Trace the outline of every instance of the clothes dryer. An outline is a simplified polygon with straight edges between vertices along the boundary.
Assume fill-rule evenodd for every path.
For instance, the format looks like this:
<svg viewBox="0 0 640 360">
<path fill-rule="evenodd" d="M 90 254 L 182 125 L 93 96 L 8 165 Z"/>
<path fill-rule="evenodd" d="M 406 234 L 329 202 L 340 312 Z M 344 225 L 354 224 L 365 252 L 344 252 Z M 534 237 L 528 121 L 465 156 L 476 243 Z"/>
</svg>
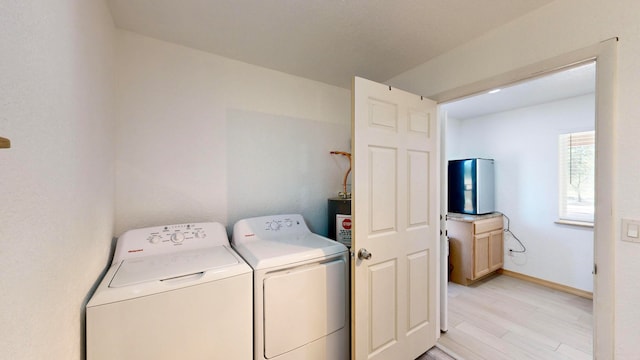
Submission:
<svg viewBox="0 0 640 360">
<path fill-rule="evenodd" d="M 112 264 L 88 304 L 86 314 L 87 360 L 194 359 L 252 359 L 252 270 L 230 246 L 225 228 L 220 223 L 197 223 L 153 227 L 128 231 L 118 239 Z"/>
<path fill-rule="evenodd" d="M 240 220 L 234 225 L 232 245 L 254 270 L 254 360 L 289 360 L 310 359 L 345 360 L 349 358 L 349 325 L 348 250 L 344 245 L 311 232 L 300 214 L 267 216 Z"/>
</svg>

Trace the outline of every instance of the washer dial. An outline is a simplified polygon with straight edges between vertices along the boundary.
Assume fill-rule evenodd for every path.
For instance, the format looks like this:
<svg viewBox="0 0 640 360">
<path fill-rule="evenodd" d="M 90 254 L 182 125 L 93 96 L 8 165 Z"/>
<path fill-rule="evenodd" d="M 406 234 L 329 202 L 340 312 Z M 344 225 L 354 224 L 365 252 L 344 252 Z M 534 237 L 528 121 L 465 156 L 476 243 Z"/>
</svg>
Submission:
<svg viewBox="0 0 640 360">
<path fill-rule="evenodd" d="M 162 239 L 160 236 L 156 235 L 152 235 L 151 237 L 150 235 L 149 241 L 151 244 L 155 244 L 159 243 Z"/>
<path fill-rule="evenodd" d="M 183 242 L 185 238 L 184 234 L 180 232 L 175 232 L 171 237 L 171 241 L 175 243 L 181 243 Z"/>
</svg>

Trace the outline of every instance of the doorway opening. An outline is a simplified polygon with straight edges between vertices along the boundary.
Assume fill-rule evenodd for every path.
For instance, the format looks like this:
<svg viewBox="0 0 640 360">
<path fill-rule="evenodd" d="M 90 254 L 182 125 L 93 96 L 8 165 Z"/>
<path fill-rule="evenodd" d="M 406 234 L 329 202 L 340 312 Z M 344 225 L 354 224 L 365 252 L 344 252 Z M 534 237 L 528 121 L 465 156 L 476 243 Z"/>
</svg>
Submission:
<svg viewBox="0 0 640 360">
<path fill-rule="evenodd" d="M 535 282 L 539 285 L 515 279 L 490 279 L 474 283 L 468 287 L 452 284 L 449 295 L 451 301 L 445 327 L 450 332 L 441 338 L 440 345 L 469 359 L 490 355 L 496 359 L 508 351 L 542 359 L 570 353 L 591 357 L 593 352 L 592 303 L 586 299 L 593 291 L 594 238 L 593 227 L 594 215 L 595 139 L 589 143 L 565 142 L 566 134 L 577 134 L 595 130 L 596 76 L 596 62 L 591 60 L 555 72 L 442 105 L 447 117 L 442 123 L 444 144 L 442 170 L 446 172 L 446 160 L 477 158 L 495 159 L 495 210 L 507 215 L 506 229 L 511 230 L 504 233 L 504 273 Z M 571 209 L 586 209 L 590 216 L 575 219 L 566 217 L 567 202 Z M 568 184 L 564 176 L 566 164 L 570 170 Z M 539 284 L 556 287 L 554 291 L 542 288 Z M 558 294 L 558 289 L 574 295 Z M 569 159 L 563 156 L 568 148 Z"/>
<path fill-rule="evenodd" d="M 593 306 L 594 310 L 593 327 L 593 358 L 613 358 L 615 353 L 614 340 L 614 285 L 615 281 L 614 250 L 614 242 L 618 234 L 616 230 L 616 203 L 613 195 L 615 168 L 614 138 L 615 104 L 617 73 L 617 48 L 618 38 L 614 37 L 596 44 L 516 69 L 493 77 L 436 94 L 432 98 L 440 103 L 444 103 L 493 89 L 502 85 L 514 83 L 564 69 L 591 60 L 596 60 L 596 139 L 597 149 L 595 182 L 596 200 L 594 236 L 594 289 Z M 440 281 L 440 304 L 441 324 L 446 324 L 446 285 L 446 281 Z M 442 217 L 446 214 L 446 209 L 441 209 Z M 441 247 L 441 255 L 445 253 Z"/>
</svg>

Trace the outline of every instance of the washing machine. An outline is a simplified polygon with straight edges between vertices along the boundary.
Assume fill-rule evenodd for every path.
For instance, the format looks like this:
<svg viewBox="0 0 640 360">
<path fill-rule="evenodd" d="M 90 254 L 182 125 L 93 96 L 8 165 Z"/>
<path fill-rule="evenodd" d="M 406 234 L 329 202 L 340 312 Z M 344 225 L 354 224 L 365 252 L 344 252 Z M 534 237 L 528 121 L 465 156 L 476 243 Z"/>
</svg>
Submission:
<svg viewBox="0 0 640 360">
<path fill-rule="evenodd" d="M 344 245 L 311 232 L 300 214 L 258 217 L 241 220 L 234 224 L 232 240 L 232 245 L 254 270 L 254 360 L 289 360 L 312 359 L 342 360 L 350 358 L 348 255 L 347 249 Z"/>
<path fill-rule="evenodd" d="M 144 228 L 128 231 L 117 240 L 113 262 L 86 307 L 86 348 L 88 360 L 191 359 L 253 359 L 252 270 L 230 246 L 225 227 L 219 223 L 193 223 Z"/>
</svg>

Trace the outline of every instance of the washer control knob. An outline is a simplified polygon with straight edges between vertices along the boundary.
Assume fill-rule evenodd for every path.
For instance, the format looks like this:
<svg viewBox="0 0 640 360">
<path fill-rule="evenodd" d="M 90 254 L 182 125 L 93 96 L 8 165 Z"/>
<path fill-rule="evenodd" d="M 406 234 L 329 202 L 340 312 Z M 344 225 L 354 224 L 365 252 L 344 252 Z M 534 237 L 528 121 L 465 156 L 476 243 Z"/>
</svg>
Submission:
<svg viewBox="0 0 640 360">
<path fill-rule="evenodd" d="M 157 235 L 153 235 L 149 238 L 149 242 L 152 244 L 156 244 L 160 242 L 161 241 L 161 237 Z"/>
<path fill-rule="evenodd" d="M 206 236 L 206 234 L 204 230 L 200 229 L 195 231 L 195 237 L 198 238 L 205 238 Z"/>
<path fill-rule="evenodd" d="M 272 230 L 279 230 L 280 226 L 279 222 L 273 221 L 269 224 L 269 228 Z"/>
<path fill-rule="evenodd" d="M 287 227 L 291 227 L 292 226 L 292 222 L 291 220 L 287 220 L 286 219 L 285 224 Z"/>
<path fill-rule="evenodd" d="M 183 233 L 179 232 L 175 232 L 171 237 L 171 241 L 175 243 L 181 243 L 183 242 L 185 238 Z"/>
</svg>

